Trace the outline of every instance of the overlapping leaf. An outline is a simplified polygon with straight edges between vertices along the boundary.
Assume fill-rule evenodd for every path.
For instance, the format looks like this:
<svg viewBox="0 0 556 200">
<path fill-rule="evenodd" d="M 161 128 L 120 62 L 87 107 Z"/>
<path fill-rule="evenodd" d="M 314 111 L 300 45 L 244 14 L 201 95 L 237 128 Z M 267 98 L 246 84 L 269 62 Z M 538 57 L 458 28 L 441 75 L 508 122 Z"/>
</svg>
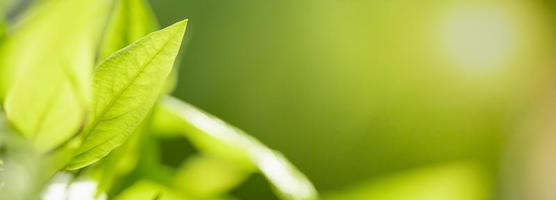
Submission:
<svg viewBox="0 0 556 200">
<path fill-rule="evenodd" d="M 67 168 L 72 169 L 80 168 L 97 161 L 122 144 L 144 119 L 158 98 L 163 85 L 171 70 L 179 50 L 187 22 L 182 21 L 160 31 L 155 32 L 149 35 L 111 56 L 94 70 L 94 90 L 95 116 L 92 124 L 88 129 L 88 133 L 75 158 Z"/>
<path fill-rule="evenodd" d="M 150 7 L 145 0 L 118 0 L 115 5 L 114 9 L 112 13 L 110 22 L 106 29 L 104 38 L 103 38 L 99 52 L 99 56 L 100 60 L 103 60 L 111 55 L 115 52 L 125 47 L 146 35 L 158 29 L 159 26 Z"/>
<path fill-rule="evenodd" d="M 42 1 L 27 14 L 6 40 L 0 52 L 0 99 L 6 96 L 5 105 L 8 119 L 23 136 L 33 141 L 37 149 L 47 151 L 59 145 L 77 133 L 86 120 L 86 115 L 90 103 L 90 73 L 94 63 L 96 45 L 110 6 L 110 0 L 52 0 Z"/>
<path fill-rule="evenodd" d="M 146 0 L 117 0 L 109 23 L 105 32 L 105 35 L 101 44 L 99 52 L 99 60 L 103 60 L 110 56 L 111 54 L 152 32 L 159 29 L 159 25 L 153 12 L 149 4 Z M 174 88 L 177 81 L 177 69 L 175 66 L 172 72 L 168 79 L 164 88 L 164 95 Z M 176 61 L 179 65 L 179 56 Z"/>
</svg>

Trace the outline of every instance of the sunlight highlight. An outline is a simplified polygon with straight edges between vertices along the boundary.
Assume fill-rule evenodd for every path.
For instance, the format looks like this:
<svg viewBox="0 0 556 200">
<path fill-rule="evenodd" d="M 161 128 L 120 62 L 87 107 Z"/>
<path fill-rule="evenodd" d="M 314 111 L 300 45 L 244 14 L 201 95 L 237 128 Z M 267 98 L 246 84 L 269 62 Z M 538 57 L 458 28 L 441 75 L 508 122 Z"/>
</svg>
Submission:
<svg viewBox="0 0 556 200">
<path fill-rule="evenodd" d="M 450 11 L 442 18 L 440 29 L 441 51 L 446 54 L 456 64 L 475 71 L 491 70 L 500 67 L 511 59 L 512 55 L 516 48 L 518 28 L 517 27 L 517 22 L 507 10 L 500 6 L 492 5 L 465 5 Z"/>
<path fill-rule="evenodd" d="M 48 186 L 42 197 L 43 200 L 62 200 L 60 199 L 69 200 L 106 200 L 107 198 L 106 194 L 95 195 L 97 191 L 97 183 L 90 180 L 83 180 L 72 182 L 70 176 L 66 174 L 59 174 L 55 179 L 55 181 Z"/>
</svg>

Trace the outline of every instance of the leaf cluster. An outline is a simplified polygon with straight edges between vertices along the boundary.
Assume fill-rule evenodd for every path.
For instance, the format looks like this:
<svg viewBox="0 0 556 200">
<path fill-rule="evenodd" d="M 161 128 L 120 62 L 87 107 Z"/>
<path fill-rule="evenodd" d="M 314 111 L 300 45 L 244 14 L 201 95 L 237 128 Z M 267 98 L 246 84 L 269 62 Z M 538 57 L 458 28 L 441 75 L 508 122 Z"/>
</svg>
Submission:
<svg viewBox="0 0 556 200">
<path fill-rule="evenodd" d="M 252 137 L 191 105 L 169 96 L 176 79 L 172 78 L 188 20 L 181 21 L 160 30 L 152 11 L 145 0 L 42 0 L 35 2 L 13 22 L 0 26 L 0 160 L 0 199 L 51 199 L 60 194 L 70 198 L 79 190 L 77 198 L 104 198 L 121 200 L 162 199 L 227 199 L 234 198 L 228 193 L 256 172 L 266 177 L 278 197 L 285 199 L 317 199 L 316 192 L 310 181 L 279 153 L 270 149 Z M 184 139 L 196 149 L 189 152 L 168 152 L 172 154 L 189 154 L 180 162 L 170 166 L 163 163 L 162 140 L 180 141 Z M 82 188 L 92 184 L 91 192 Z"/>
</svg>

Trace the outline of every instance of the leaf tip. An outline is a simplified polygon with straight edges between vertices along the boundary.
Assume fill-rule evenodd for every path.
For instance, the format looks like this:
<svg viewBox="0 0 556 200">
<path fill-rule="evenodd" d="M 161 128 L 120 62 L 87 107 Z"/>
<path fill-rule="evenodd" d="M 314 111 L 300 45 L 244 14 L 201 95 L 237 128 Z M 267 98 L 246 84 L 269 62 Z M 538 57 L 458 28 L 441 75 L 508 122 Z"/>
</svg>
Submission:
<svg viewBox="0 0 556 200">
<path fill-rule="evenodd" d="M 184 20 L 177 22 L 169 26 L 168 29 L 174 29 L 180 32 L 185 33 L 186 28 L 188 23 L 188 19 L 184 19 Z"/>
</svg>

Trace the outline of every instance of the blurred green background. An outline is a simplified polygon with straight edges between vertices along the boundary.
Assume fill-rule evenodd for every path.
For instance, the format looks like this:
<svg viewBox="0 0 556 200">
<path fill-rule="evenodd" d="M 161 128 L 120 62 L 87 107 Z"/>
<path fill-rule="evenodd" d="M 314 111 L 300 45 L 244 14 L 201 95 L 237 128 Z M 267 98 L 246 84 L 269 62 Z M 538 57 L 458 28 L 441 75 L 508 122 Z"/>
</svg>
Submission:
<svg viewBox="0 0 556 200">
<path fill-rule="evenodd" d="M 441 0 L 421 1 L 326 0 L 243 0 L 239 1 L 217 0 L 158 0 L 150 2 L 163 27 L 184 18 L 189 18 L 190 22 L 182 57 L 179 82 L 175 95 L 216 115 L 253 135 L 269 146 L 282 152 L 314 182 L 319 191 L 326 193 L 413 169 L 437 164 L 463 161 L 479 165 L 484 172 L 484 187 L 491 188 L 495 196 L 499 186 L 488 184 L 500 181 L 502 153 L 523 117 L 551 87 L 553 56 L 555 52 L 553 3 L 549 1 L 485 1 Z M 261 191 L 260 199 L 266 198 Z"/>
</svg>

